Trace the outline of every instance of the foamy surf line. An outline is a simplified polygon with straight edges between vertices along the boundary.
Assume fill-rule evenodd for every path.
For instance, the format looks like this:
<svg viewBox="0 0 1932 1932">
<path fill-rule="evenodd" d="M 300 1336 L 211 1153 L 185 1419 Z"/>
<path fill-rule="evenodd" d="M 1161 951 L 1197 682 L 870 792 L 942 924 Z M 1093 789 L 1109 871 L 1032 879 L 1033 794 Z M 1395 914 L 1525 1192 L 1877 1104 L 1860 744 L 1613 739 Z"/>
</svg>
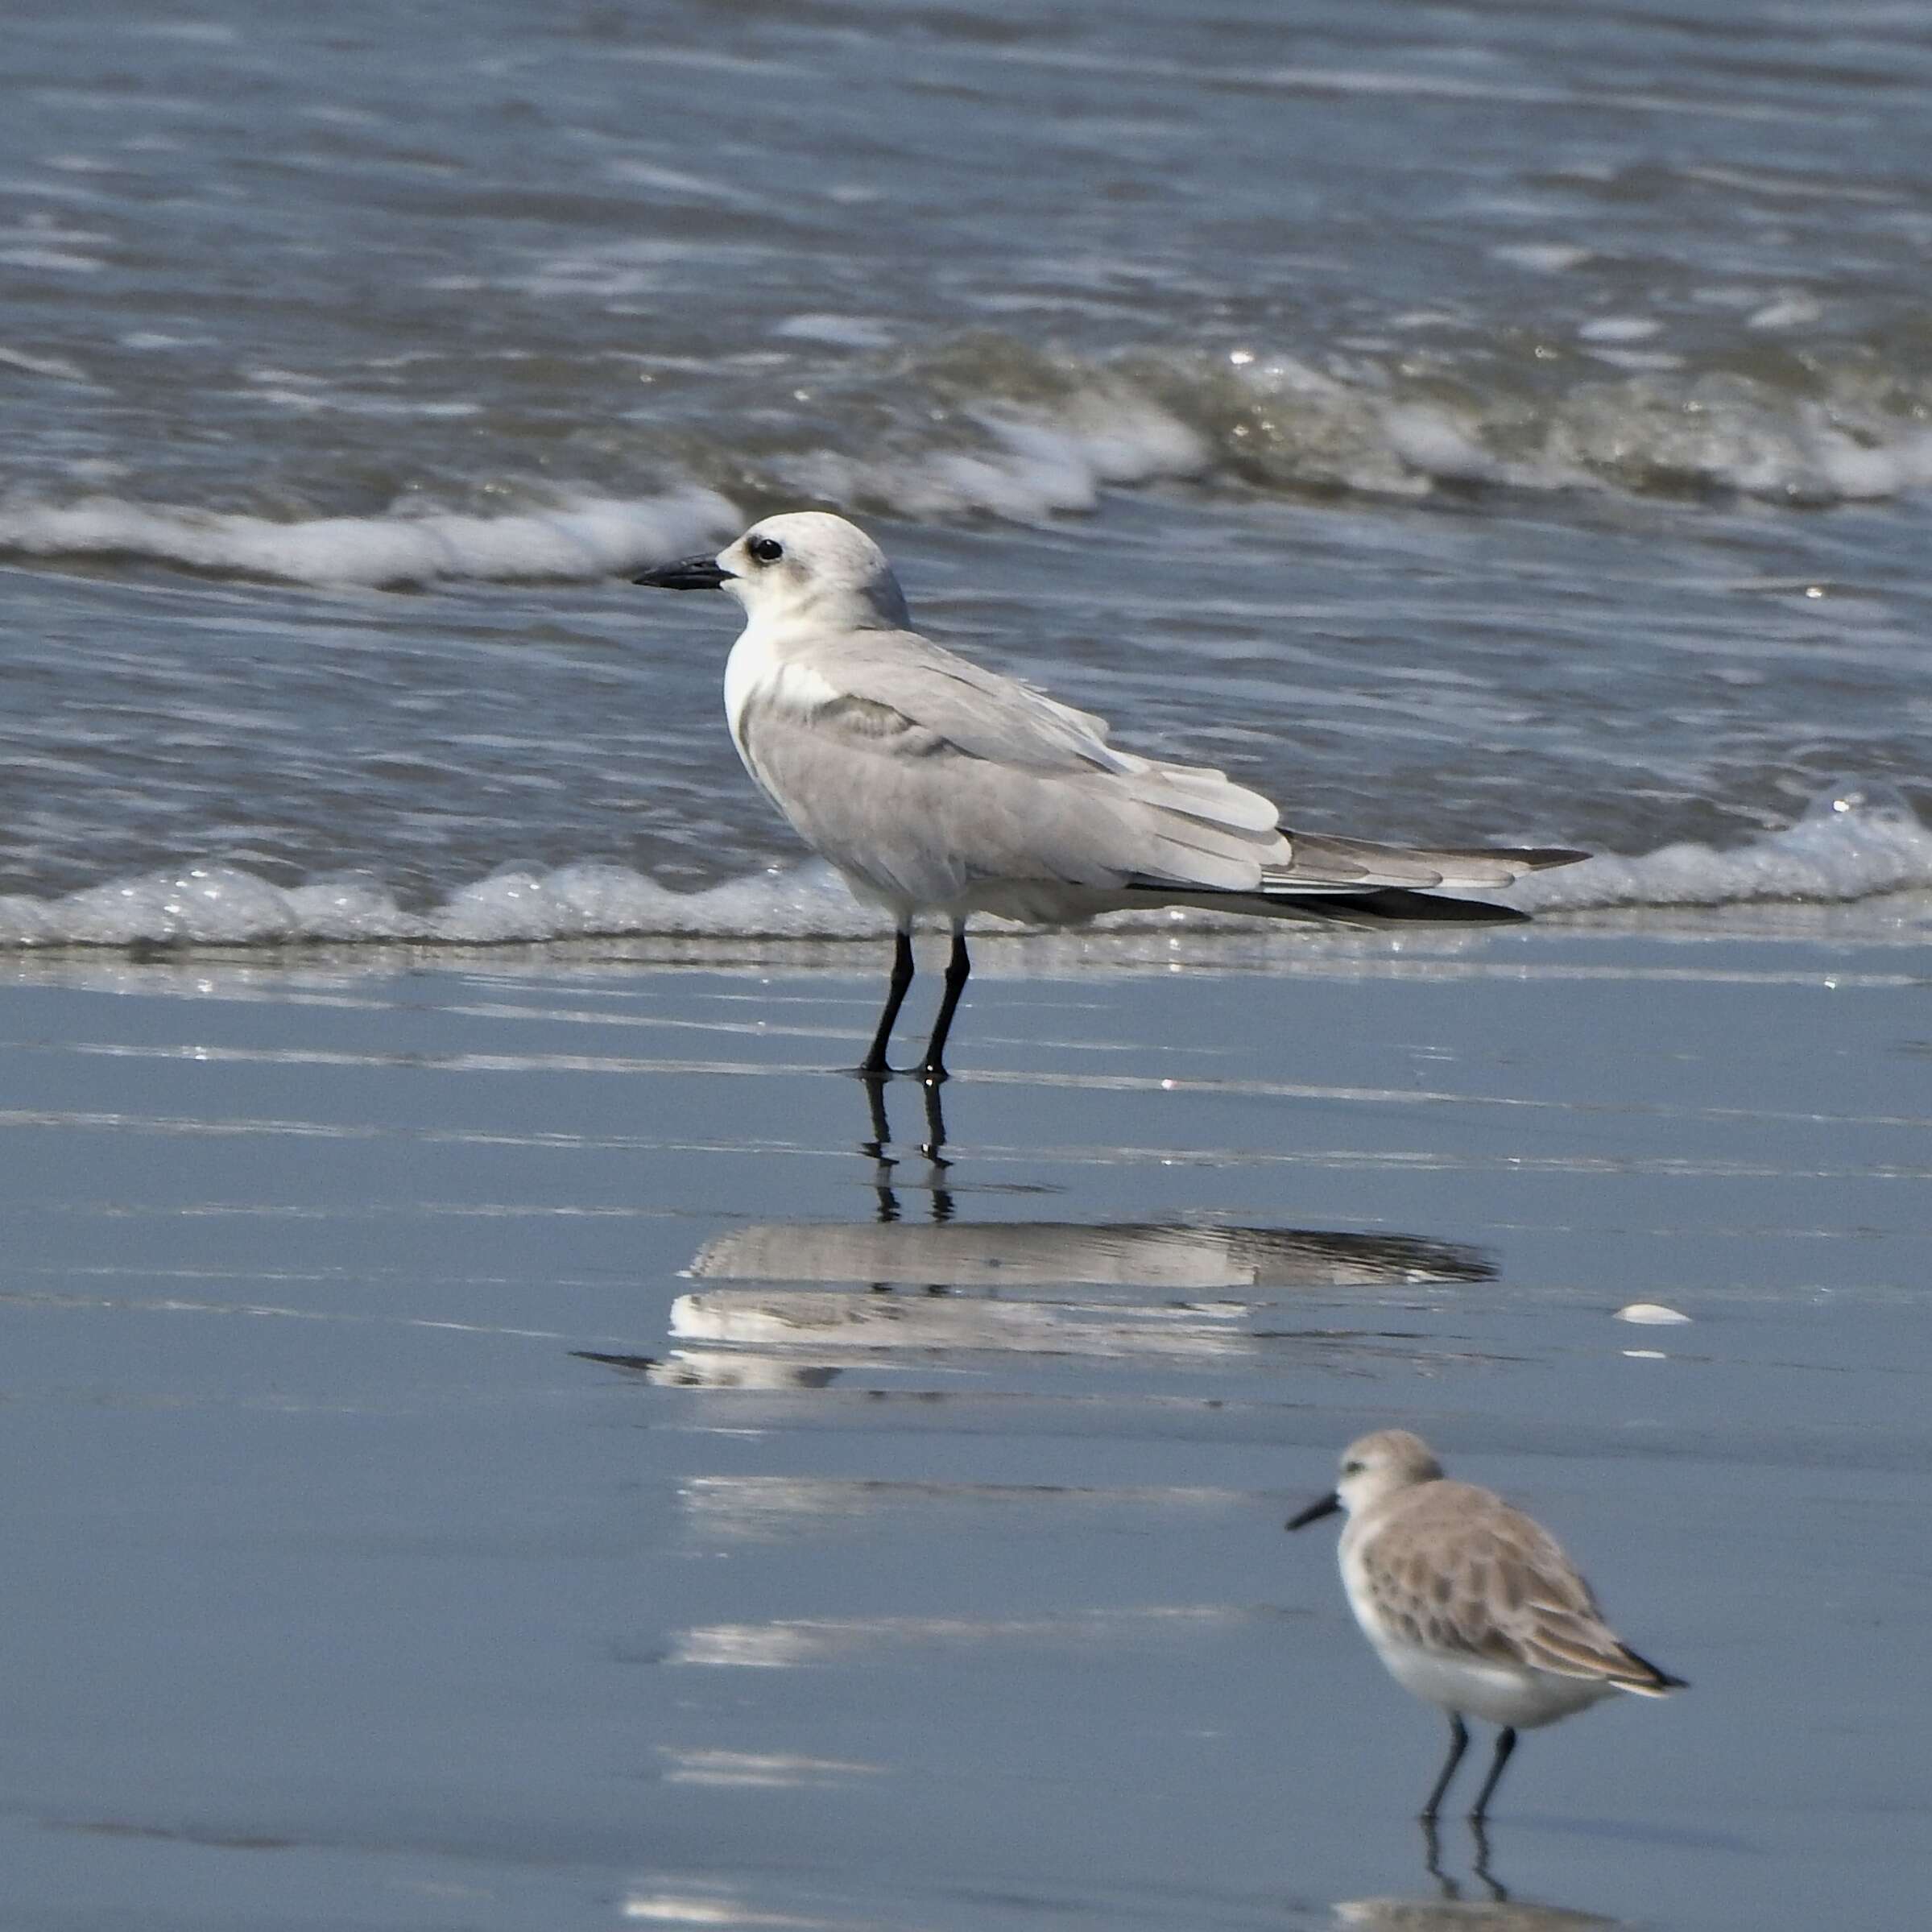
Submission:
<svg viewBox="0 0 1932 1932">
<path fill-rule="evenodd" d="M 97 495 L 65 506 L 18 498 L 0 502 L 0 556 L 87 560 L 140 558 L 194 571 L 315 585 L 383 588 L 446 581 L 595 581 L 690 552 L 721 547 L 749 520 L 723 494 L 697 483 L 647 499 L 575 498 L 545 507 L 489 517 L 423 511 L 289 521 Z M 1206 441 L 1164 410 L 1109 378 L 1100 377 L 1052 415 L 1029 414 L 997 402 L 963 412 L 975 440 L 969 445 L 857 457 L 826 449 L 772 454 L 759 466 L 763 486 L 776 495 L 932 521 L 987 515 L 1022 523 L 1096 510 L 1103 490 L 1207 474 L 1213 460 Z M 732 453 L 732 467 L 746 468 L 744 453 Z"/>
<path fill-rule="evenodd" d="M 1528 491 L 1718 492 L 1805 505 L 1891 499 L 1932 486 L 1932 436 L 1922 420 L 1932 387 L 1905 371 L 1889 387 L 1856 365 L 1824 373 L 1822 395 L 1798 395 L 1732 371 L 1664 369 L 1574 381 L 1546 394 L 1503 386 L 1472 370 L 1458 405 L 1417 392 L 1370 357 L 1321 366 L 1289 356 L 1146 352 L 1113 362 L 1047 358 L 1009 343 L 989 354 L 963 401 L 919 374 L 894 371 L 887 395 L 859 390 L 858 403 L 888 405 L 900 424 L 863 450 L 759 447 L 759 434 L 726 433 L 709 465 L 734 487 L 855 512 L 936 522 L 989 515 L 1024 523 L 1096 510 L 1104 492 L 1173 480 L 1230 481 L 1262 491 L 1408 499 L 1478 487 Z M 647 498 L 581 495 L 490 517 L 404 507 L 383 514 L 294 520 L 97 495 L 63 504 L 18 495 L 0 501 L 0 556 L 56 560 L 141 558 L 184 569 L 321 585 L 381 587 L 450 581 L 590 581 L 723 543 L 747 520 L 726 495 L 695 480 Z M 1058 392 L 1045 406 L 1019 397 L 1044 383 Z"/>
<path fill-rule="evenodd" d="M 582 580 L 606 576 L 723 540 L 743 526 L 737 507 L 716 492 L 696 487 L 648 499 L 581 499 L 550 507 L 492 517 L 443 514 L 328 518 L 293 522 L 96 497 L 64 507 L 32 503 L 0 503 L 0 552 L 41 558 L 139 557 L 203 571 L 312 584 L 378 587 L 449 580 Z"/>
<path fill-rule="evenodd" d="M 829 868 L 818 863 L 740 878 L 696 893 L 675 891 L 620 865 L 580 863 L 546 872 L 509 869 L 462 887 L 436 907 L 412 912 L 379 883 L 357 877 L 281 888 L 241 868 L 210 863 L 146 874 L 56 897 L 0 896 L 0 949 L 173 946 L 269 947 L 311 942 L 482 946 L 606 938 L 763 941 L 870 939 L 884 930 L 881 915 L 857 904 Z M 1500 898 L 1538 914 L 1764 904 L 1837 904 L 1932 889 L 1932 832 L 1889 786 L 1842 786 L 1821 797 L 1797 825 L 1743 846 L 1723 850 L 1685 842 L 1631 858 L 1607 854 L 1560 871 L 1534 875 Z M 1094 935 L 1235 932 L 1300 945 L 1309 929 L 1158 908 L 1096 921 Z"/>
</svg>

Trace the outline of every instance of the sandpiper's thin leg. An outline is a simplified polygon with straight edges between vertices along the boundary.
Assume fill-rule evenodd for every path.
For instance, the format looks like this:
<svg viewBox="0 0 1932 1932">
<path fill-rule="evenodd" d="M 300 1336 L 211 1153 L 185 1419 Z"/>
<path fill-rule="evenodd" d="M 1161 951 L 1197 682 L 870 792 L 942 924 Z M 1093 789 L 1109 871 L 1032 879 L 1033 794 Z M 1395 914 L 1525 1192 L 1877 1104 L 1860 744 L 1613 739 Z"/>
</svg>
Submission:
<svg viewBox="0 0 1932 1932">
<path fill-rule="evenodd" d="M 1469 1815 L 1471 1821 L 1479 1823 L 1486 1816 L 1488 1802 L 1498 1784 L 1516 1743 L 1516 1732 L 1513 1727 L 1505 1727 L 1499 1733 L 1491 1769 Z"/>
<path fill-rule="evenodd" d="M 885 1002 L 871 1048 L 855 1070 L 862 1075 L 880 1078 L 892 1071 L 887 1059 L 890 1038 L 900 1011 L 914 977 L 915 964 L 909 929 L 903 927 L 896 931 L 895 953 Z"/>
<path fill-rule="evenodd" d="M 1450 1718 L 1451 1742 L 1447 1758 L 1419 1816 L 1424 1822 L 1433 1822 L 1441 1802 L 1468 1745 L 1469 1737 L 1466 1725 L 1459 1714 L 1451 1713 Z"/>
<path fill-rule="evenodd" d="M 944 978 L 944 994 L 925 1060 L 920 1069 L 920 1077 L 930 1085 L 947 1078 L 944 1061 L 944 1051 L 954 1015 L 971 970 L 964 926 L 962 923 L 954 927 L 951 951 Z"/>
</svg>

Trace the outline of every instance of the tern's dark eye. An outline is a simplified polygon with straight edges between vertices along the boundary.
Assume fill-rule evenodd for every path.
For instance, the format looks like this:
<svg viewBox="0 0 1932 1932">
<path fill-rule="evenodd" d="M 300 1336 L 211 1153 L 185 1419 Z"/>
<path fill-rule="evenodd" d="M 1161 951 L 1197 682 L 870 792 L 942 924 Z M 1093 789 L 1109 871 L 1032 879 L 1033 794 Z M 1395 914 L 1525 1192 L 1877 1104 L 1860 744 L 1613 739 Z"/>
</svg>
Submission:
<svg viewBox="0 0 1932 1932">
<path fill-rule="evenodd" d="M 779 560 L 784 554 L 783 546 L 776 539 L 762 536 L 749 540 L 747 548 L 751 556 L 760 564 L 771 564 Z"/>
<path fill-rule="evenodd" d="M 1351 1460 L 1344 1463 L 1342 1471 L 1344 1476 L 1358 1475 L 1363 1472 L 1365 1466 L 1360 1460 Z"/>
</svg>

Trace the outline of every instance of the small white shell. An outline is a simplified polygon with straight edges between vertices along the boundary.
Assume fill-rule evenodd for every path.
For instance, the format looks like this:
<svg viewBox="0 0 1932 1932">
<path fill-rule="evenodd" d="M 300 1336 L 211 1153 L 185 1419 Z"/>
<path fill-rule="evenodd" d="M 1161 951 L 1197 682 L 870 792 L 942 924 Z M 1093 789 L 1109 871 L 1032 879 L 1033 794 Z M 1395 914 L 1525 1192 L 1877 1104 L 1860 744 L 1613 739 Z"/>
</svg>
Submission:
<svg viewBox="0 0 1932 1932">
<path fill-rule="evenodd" d="M 1653 1302 L 1633 1302 L 1616 1311 L 1616 1318 L 1638 1325 L 1659 1326 L 1687 1323 L 1691 1318 L 1669 1306 Z"/>
</svg>

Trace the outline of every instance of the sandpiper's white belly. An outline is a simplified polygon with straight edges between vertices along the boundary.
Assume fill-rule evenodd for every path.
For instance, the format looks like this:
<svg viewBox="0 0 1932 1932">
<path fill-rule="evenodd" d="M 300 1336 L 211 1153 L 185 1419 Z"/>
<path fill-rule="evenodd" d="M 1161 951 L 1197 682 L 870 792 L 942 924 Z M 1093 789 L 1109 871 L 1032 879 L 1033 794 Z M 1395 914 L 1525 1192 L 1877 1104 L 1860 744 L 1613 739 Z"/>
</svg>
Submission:
<svg viewBox="0 0 1932 1932">
<path fill-rule="evenodd" d="M 1612 1687 L 1601 1682 L 1564 1677 L 1528 1668 L 1492 1663 L 1457 1653 L 1432 1650 L 1368 1630 L 1380 1659 L 1397 1681 L 1414 1694 L 1447 1711 L 1515 1729 L 1535 1728 L 1577 1711 L 1612 1694 Z"/>
</svg>

